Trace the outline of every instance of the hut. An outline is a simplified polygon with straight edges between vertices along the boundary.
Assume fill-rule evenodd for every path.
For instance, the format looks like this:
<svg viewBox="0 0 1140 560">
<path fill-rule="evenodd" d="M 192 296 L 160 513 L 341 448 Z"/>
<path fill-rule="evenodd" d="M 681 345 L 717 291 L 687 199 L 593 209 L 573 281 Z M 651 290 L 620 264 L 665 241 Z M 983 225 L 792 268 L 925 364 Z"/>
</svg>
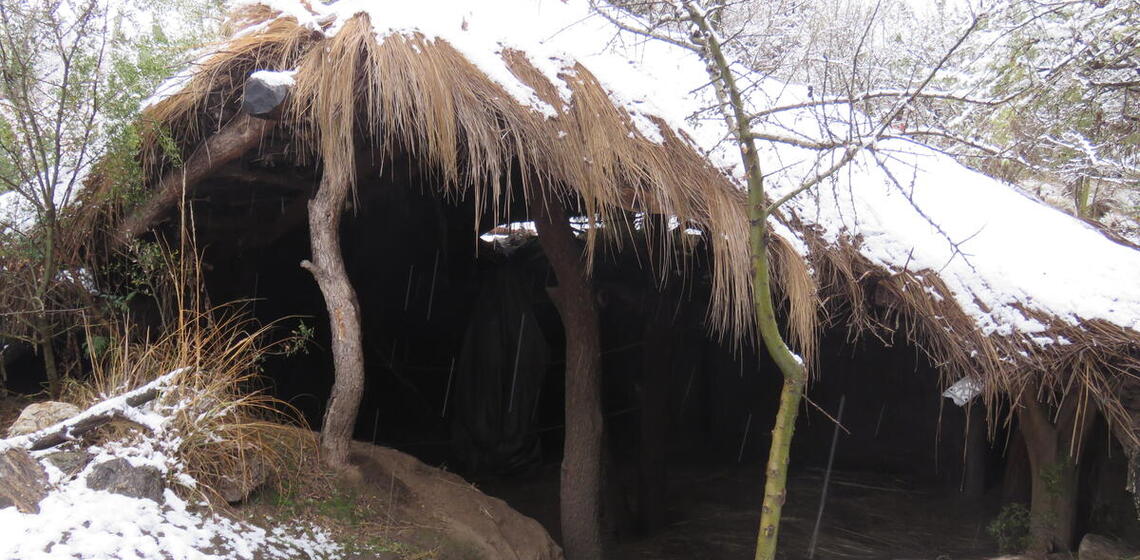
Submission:
<svg viewBox="0 0 1140 560">
<path fill-rule="evenodd" d="M 496 380 L 479 402 L 497 402 L 495 412 L 464 433 L 473 449 L 487 430 L 520 434 L 517 408 L 537 410 L 552 398 L 565 403 L 561 526 L 569 557 L 591 557 L 599 542 L 603 378 L 603 334 L 628 336 L 647 346 L 631 398 L 642 411 L 641 444 L 659 449 L 667 439 L 660 424 L 647 420 L 688 398 L 697 371 L 704 378 L 711 358 L 666 353 L 707 334 L 721 361 L 770 377 L 774 372 L 753 349 L 745 199 L 725 124 L 706 109 L 716 104 L 700 59 L 672 45 L 626 34 L 579 2 L 498 1 L 475 7 L 452 1 L 390 2 L 255 0 L 237 6 L 231 36 L 162 88 L 144 112 L 153 132 L 141 149 L 148 191 L 116 221 L 116 240 L 179 236 L 178 207 L 184 201 L 207 265 L 206 286 L 214 300 L 254 298 L 258 315 L 316 314 L 327 351 L 280 368 L 278 386 L 313 384 L 311 369 L 330 372 L 316 407 L 324 417 L 324 449 L 334 461 L 344 461 L 347 438 L 375 436 L 381 409 L 373 404 L 359 415 L 361 396 L 388 389 L 403 395 L 393 406 L 406 418 L 438 423 L 424 387 L 448 399 L 456 372 L 494 369 Z M 964 403 L 980 393 L 994 434 L 1015 422 L 1026 443 L 1034 506 L 1076 515 L 1078 446 L 1099 418 L 1131 458 L 1140 450 L 1136 374 L 1140 368 L 1140 253 L 938 153 L 906 140 L 884 140 L 868 147 L 818 188 L 793 198 L 774 220 L 773 251 L 787 332 L 819 378 L 809 397 L 855 391 L 885 400 L 902 386 L 844 365 L 863 339 L 922 353 L 926 409 L 938 409 L 939 393 L 950 386 Z M 800 106 L 768 115 L 773 137 L 833 138 L 834 129 L 817 125 L 831 107 L 810 103 L 808 89 L 756 77 L 754 108 Z M 839 159 L 844 149 L 818 152 L 775 141 L 763 147 L 774 197 Z M 497 266 L 491 280 L 474 264 L 495 251 L 478 239 L 503 224 L 534 222 L 539 246 L 512 248 L 516 272 Z M 544 392 L 539 381 L 518 395 L 519 364 L 541 371 L 565 361 L 564 388 Z M 602 299 L 638 301 L 640 322 L 630 328 L 598 308 Z M 1074 522 L 1066 517 L 1051 537 L 1061 549 L 1072 546 Z M 654 370 L 668 370 L 682 389 L 662 394 Z M 644 479 L 662 479 L 652 458 L 640 466 Z M 534 306 L 548 292 L 558 318 Z M 727 385 L 704 390 L 707 399 L 738 391 Z M 629 282 L 628 269 L 648 269 L 647 281 Z M 1060 476 L 1061 491 L 1046 490 L 1048 472 Z M 511 449 L 530 450 L 530 444 L 512 436 Z M 643 503 L 662 495 L 649 484 Z M 716 425 L 716 406 L 706 409 L 706 421 Z M 547 355 L 533 348 L 554 339 Z"/>
</svg>

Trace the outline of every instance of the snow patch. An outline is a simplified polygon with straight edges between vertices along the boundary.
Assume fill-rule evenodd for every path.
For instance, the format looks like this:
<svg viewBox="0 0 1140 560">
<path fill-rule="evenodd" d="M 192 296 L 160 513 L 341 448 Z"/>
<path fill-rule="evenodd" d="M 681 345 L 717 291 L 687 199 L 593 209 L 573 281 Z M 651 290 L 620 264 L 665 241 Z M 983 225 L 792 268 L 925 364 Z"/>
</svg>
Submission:
<svg viewBox="0 0 1140 560">
<path fill-rule="evenodd" d="M 93 458 L 83 471 L 70 478 L 43 458 L 59 448 L 38 451 L 32 455 L 46 468 L 52 488 L 39 505 L 39 514 L 22 513 L 14 507 L 0 508 L 0 558 L 28 560 L 83 558 L 87 560 L 137 560 L 161 558 L 170 560 L 275 559 L 338 559 L 343 551 L 323 529 L 303 523 L 270 529 L 220 516 L 204 503 L 189 503 L 170 488 L 165 489 L 163 503 L 88 488 L 86 477 L 98 463 L 123 457 L 133 466 L 155 466 L 169 481 L 192 489 L 197 483 L 171 453 L 181 443 L 167 428 L 169 410 L 155 410 L 152 402 L 140 407 L 130 407 L 126 401 L 147 391 L 163 388 L 186 370 L 175 370 L 144 386 L 109 399 L 64 422 L 32 434 L 0 441 L 0 450 L 28 446 L 37 435 L 64 428 L 86 418 L 103 415 L 113 411 L 149 429 L 148 436 L 136 441 L 113 441 L 85 449 Z M 63 446 L 77 447 L 78 441 Z"/>
<path fill-rule="evenodd" d="M 250 76 L 250 79 L 258 80 L 270 87 L 278 86 L 284 86 L 288 87 L 294 85 L 295 70 L 287 71 L 277 71 L 261 70 L 253 72 Z"/>
</svg>

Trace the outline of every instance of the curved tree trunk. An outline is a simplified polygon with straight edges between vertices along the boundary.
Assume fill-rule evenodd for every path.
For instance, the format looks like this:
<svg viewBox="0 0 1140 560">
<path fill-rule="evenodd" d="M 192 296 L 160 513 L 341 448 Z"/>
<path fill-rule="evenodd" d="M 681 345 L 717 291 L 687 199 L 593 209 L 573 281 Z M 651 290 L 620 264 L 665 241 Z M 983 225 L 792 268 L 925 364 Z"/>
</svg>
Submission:
<svg viewBox="0 0 1140 560">
<path fill-rule="evenodd" d="M 602 558 L 599 503 L 601 482 L 601 460 L 603 421 L 601 409 L 600 378 L 601 362 L 598 312 L 583 258 L 564 212 L 557 200 L 540 201 L 533 194 L 530 203 L 530 214 L 536 225 L 540 243 L 556 275 L 558 287 L 549 289 L 550 295 L 558 310 L 565 329 L 566 351 L 565 380 L 565 424 L 566 428 L 560 487 L 560 511 L 563 546 L 568 560 L 596 560 Z"/>
<path fill-rule="evenodd" d="M 312 261 L 302 261 L 301 266 L 312 273 L 323 295 L 329 315 L 335 379 L 324 417 L 320 438 L 320 444 L 325 463 L 336 470 L 348 465 L 348 452 L 364 387 L 364 365 L 360 313 L 357 296 L 345 269 L 339 239 L 339 226 L 346 199 L 351 186 L 344 176 L 338 179 L 325 172 L 315 197 L 308 204 Z"/>
</svg>

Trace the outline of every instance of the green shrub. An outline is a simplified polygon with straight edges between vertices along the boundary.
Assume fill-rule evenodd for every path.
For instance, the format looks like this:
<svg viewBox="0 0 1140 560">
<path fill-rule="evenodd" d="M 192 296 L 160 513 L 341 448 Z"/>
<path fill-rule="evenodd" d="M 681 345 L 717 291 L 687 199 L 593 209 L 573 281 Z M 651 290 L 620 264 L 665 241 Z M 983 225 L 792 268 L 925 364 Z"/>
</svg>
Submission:
<svg viewBox="0 0 1140 560">
<path fill-rule="evenodd" d="M 987 527 L 987 532 L 997 540 L 1001 553 L 1017 553 L 1026 549 L 1029 543 L 1030 513 L 1026 505 L 1019 503 L 1012 503 L 1004 506 L 998 515 Z"/>
</svg>

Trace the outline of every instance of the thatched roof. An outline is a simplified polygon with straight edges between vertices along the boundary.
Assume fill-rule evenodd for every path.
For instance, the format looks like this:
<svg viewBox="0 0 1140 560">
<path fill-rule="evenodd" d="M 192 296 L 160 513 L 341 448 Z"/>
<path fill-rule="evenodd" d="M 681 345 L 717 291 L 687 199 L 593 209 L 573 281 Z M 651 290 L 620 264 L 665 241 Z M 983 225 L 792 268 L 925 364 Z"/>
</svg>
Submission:
<svg viewBox="0 0 1140 560">
<path fill-rule="evenodd" d="M 255 70 L 295 71 L 295 88 L 278 132 L 291 135 L 295 161 L 323 162 L 325 173 L 353 174 L 351 138 L 366 138 L 381 154 L 404 149 L 437 175 L 442 189 L 496 207 L 511 195 L 511 165 L 521 166 L 526 197 L 544 193 L 581 201 L 581 214 L 612 224 L 621 210 L 657 212 L 700 225 L 714 258 L 712 325 L 722 332 L 746 332 L 751 321 L 747 225 L 739 166 L 723 122 L 706 110 L 716 104 L 702 62 L 686 50 L 623 33 L 579 2 L 496 1 L 474 8 L 456 1 L 306 3 L 295 0 L 251 1 L 236 12 L 234 37 L 202 57 L 188 73 L 171 82 L 147 111 L 187 153 L 234 113 L 243 81 Z M 796 197 L 773 223 L 780 281 L 791 304 L 796 346 L 809 355 L 820 300 L 833 318 L 862 333 L 903 328 L 931 357 L 949 383 L 967 375 L 979 378 L 988 395 L 1021 392 L 1029 379 L 1067 395 L 1073 387 L 1096 399 L 1132 445 L 1136 434 L 1118 395 L 1140 366 L 1140 252 L 1112 242 L 1094 230 L 928 148 L 901 140 L 879 142 L 818 188 Z M 763 149 L 769 188 L 777 196 L 829 165 L 841 152 L 818 152 L 773 143 Z M 769 131 L 803 140 L 844 138 L 851 113 L 826 106 L 774 113 L 762 124 Z M 808 90 L 756 77 L 755 109 L 794 104 L 809 98 Z M 155 137 L 149 145 L 154 178 L 168 166 Z"/>
<path fill-rule="evenodd" d="M 580 213 L 603 223 L 617 224 L 620 211 L 646 211 L 701 225 L 710 240 L 713 263 L 714 301 L 709 315 L 712 328 L 721 333 L 748 332 L 750 282 L 747 261 L 747 223 L 743 197 L 680 130 L 615 100 L 593 73 L 577 60 L 510 46 L 480 28 L 488 19 L 470 19 L 470 14 L 401 9 L 396 5 L 354 9 L 315 7 L 313 12 L 300 3 L 284 2 L 240 6 L 233 19 L 240 30 L 226 42 L 202 57 L 190 71 L 167 84 L 145 112 L 188 153 L 235 111 L 245 79 L 256 70 L 294 71 L 295 86 L 277 134 L 292 136 L 291 148 L 297 161 L 322 162 L 324 173 L 354 174 L 351 138 L 363 137 L 383 156 L 402 149 L 431 170 L 448 193 L 475 199 L 478 208 L 500 208 L 510 204 L 512 166 L 520 167 L 525 197 L 539 193 L 581 201 Z M 421 21 L 454 31 L 454 36 L 439 36 L 402 23 L 389 30 L 385 9 L 406 17 L 418 14 Z M 164 138 L 154 137 L 145 146 L 154 181 L 170 163 L 160 155 Z M 546 33 L 568 20 L 551 20 L 539 27 Z M 592 256 L 598 228 L 591 228 L 587 246 Z M 536 32 L 533 26 L 510 29 L 514 36 Z M 663 235 L 656 242 L 667 246 L 672 238 Z"/>
</svg>

